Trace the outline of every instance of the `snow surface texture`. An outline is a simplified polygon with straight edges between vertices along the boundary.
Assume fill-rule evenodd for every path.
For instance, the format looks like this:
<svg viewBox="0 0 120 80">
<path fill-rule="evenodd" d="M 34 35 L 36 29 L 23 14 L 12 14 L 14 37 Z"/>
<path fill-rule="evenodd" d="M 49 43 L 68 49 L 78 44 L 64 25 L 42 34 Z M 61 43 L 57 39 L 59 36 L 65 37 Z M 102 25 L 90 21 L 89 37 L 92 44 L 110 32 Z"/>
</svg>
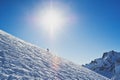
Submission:
<svg viewBox="0 0 120 80">
<path fill-rule="evenodd" d="M 120 80 L 120 52 L 111 51 L 109 52 L 105 52 L 102 57 L 102 58 L 95 59 L 93 62 L 92 60 L 90 64 L 83 65 L 85 66 L 83 67 L 86 67 L 100 74 L 109 78 L 112 78 L 112 80 Z"/>
<path fill-rule="evenodd" d="M 61 58 L 47 51 L 36 46 L 19 39 L 11 35 L 0 30 L 0 80 L 110 80 L 90 70 L 78 65 L 75 65 L 75 64 L 71 62 Z"/>
</svg>

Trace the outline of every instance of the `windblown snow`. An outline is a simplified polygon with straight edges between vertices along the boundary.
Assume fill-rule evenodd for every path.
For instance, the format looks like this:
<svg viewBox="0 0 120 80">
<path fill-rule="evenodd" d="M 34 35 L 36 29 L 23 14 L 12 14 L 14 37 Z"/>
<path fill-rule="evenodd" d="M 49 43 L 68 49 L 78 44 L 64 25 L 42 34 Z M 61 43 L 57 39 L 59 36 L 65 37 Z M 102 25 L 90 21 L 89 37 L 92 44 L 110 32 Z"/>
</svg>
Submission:
<svg viewBox="0 0 120 80">
<path fill-rule="evenodd" d="M 15 37 L 1 30 L 0 31 L 0 80 L 110 80 L 96 73 L 81 66 L 75 64 L 71 62 L 61 58 L 52 53 L 40 48 L 39 47 L 26 42 Z"/>
</svg>

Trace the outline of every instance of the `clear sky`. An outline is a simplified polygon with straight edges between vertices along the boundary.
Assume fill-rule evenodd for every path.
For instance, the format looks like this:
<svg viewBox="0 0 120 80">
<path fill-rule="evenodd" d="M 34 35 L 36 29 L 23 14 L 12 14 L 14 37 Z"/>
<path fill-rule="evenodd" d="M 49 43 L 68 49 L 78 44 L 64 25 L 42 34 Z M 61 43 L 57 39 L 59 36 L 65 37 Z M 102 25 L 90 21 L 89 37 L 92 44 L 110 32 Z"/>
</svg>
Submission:
<svg viewBox="0 0 120 80">
<path fill-rule="evenodd" d="M 49 48 L 51 52 L 52 51 L 56 53 L 58 55 L 65 58 L 78 64 L 84 64 L 89 62 L 94 59 L 102 56 L 102 53 L 108 51 L 113 50 L 120 51 L 120 1 L 118 0 L 52 0 L 53 2 L 62 4 L 65 6 L 61 8 L 65 11 L 68 9 L 68 13 L 65 13 L 70 16 L 70 17 L 74 15 L 76 19 L 74 23 L 73 24 L 65 25 L 68 26 L 62 29 L 63 32 L 59 33 L 56 37 L 54 42 L 50 42 L 49 36 L 46 32 L 41 29 L 41 25 L 38 29 L 37 25 L 36 25 L 31 22 L 33 18 L 30 17 L 34 14 L 38 13 L 38 11 L 42 9 L 41 5 L 46 2 L 48 2 L 51 0 L 0 0 L 0 29 L 1 29 L 11 34 L 24 40 L 37 45 L 41 47 L 42 48 Z"/>
</svg>

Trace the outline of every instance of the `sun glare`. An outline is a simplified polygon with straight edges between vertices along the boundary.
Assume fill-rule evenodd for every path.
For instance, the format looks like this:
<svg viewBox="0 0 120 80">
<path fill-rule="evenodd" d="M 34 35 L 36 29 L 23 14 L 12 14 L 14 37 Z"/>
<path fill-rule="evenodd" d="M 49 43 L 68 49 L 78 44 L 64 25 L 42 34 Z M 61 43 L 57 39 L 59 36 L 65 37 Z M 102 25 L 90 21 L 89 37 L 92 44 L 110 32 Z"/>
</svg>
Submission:
<svg viewBox="0 0 120 80">
<path fill-rule="evenodd" d="M 47 9 L 42 15 L 41 19 L 41 23 L 45 30 L 48 30 L 46 31 L 50 32 L 51 35 L 55 34 L 61 27 L 62 29 L 62 27 L 64 23 L 64 18 L 61 12 L 52 8 L 51 9 Z"/>
<path fill-rule="evenodd" d="M 63 34 L 65 30 L 66 32 L 67 27 L 73 23 L 73 15 L 71 14 L 72 12 L 71 13 L 70 8 L 69 6 L 62 3 L 57 2 L 59 3 L 54 2 L 50 1 L 52 2 L 48 2 L 42 3 L 39 7 L 38 5 L 35 9 L 35 14 L 34 12 L 31 20 L 30 20 L 34 25 L 35 29 L 37 29 L 43 33 L 43 35 L 44 35 L 53 40 L 57 39 L 57 36 L 60 36 L 62 32 Z"/>
<path fill-rule="evenodd" d="M 35 26 L 36 24 L 39 29 L 43 28 L 41 29 L 43 29 L 43 33 L 50 35 L 49 36 L 49 38 L 55 38 L 57 34 L 61 33 L 62 30 L 63 32 L 63 30 L 66 25 L 65 25 L 67 21 L 66 13 L 67 9 L 66 11 L 64 7 L 63 9 L 63 5 L 61 4 L 52 3 L 52 4 L 48 2 L 49 3 L 42 3 L 44 4 L 40 6 L 42 7 L 38 7 L 36 10 L 37 12 L 34 18 L 34 22 L 36 23 Z"/>
</svg>

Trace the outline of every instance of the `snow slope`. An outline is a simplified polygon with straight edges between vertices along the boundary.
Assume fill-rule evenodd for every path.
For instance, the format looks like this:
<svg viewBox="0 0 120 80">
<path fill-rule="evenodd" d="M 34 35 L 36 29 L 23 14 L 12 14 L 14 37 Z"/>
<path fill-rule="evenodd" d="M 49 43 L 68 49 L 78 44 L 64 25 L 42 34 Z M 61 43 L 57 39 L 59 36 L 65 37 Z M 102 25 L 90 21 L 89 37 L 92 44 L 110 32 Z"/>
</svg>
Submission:
<svg viewBox="0 0 120 80">
<path fill-rule="evenodd" d="M 95 59 L 93 62 L 92 60 L 90 64 L 83 65 L 86 67 L 100 74 L 109 78 L 112 78 L 114 80 L 120 80 L 120 52 L 111 51 L 109 52 L 105 52 L 102 57 L 102 58 Z"/>
<path fill-rule="evenodd" d="M 61 58 L 49 52 L 36 46 L 19 39 L 1 30 L 0 31 L 0 80 L 110 80 L 96 73 L 81 66 L 75 64 L 71 62 Z"/>
</svg>

